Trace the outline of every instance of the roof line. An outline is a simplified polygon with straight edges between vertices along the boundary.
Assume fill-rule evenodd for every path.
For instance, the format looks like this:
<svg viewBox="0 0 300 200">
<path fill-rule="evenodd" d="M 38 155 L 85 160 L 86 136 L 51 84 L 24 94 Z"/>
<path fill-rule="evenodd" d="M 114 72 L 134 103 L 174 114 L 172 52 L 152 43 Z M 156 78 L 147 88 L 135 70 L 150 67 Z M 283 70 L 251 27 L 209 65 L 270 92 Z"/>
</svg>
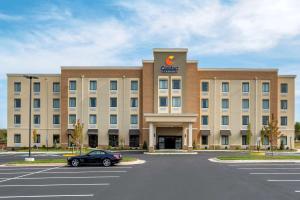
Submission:
<svg viewBox="0 0 300 200">
<path fill-rule="evenodd" d="M 200 67 L 202 68 L 198 68 L 198 71 L 265 71 L 274 72 L 278 72 L 278 69 L 274 68 L 204 68 Z"/>
</svg>

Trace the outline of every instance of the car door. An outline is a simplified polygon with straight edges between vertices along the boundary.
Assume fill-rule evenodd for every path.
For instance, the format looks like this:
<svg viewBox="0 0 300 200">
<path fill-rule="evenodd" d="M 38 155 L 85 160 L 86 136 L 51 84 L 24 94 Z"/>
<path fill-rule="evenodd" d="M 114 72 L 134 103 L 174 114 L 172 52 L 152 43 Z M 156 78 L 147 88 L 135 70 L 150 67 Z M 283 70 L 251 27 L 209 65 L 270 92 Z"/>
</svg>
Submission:
<svg viewBox="0 0 300 200">
<path fill-rule="evenodd" d="M 97 157 L 95 162 L 98 164 L 101 164 L 105 156 L 105 152 L 101 151 L 98 151 L 97 153 Z"/>
</svg>

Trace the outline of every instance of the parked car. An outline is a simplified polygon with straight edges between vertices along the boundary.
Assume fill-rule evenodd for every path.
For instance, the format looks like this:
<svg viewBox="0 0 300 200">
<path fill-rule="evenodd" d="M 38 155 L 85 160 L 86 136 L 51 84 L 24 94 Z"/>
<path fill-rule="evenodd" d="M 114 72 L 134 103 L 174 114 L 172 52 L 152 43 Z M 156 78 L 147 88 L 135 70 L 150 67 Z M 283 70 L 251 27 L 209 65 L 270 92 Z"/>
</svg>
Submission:
<svg viewBox="0 0 300 200">
<path fill-rule="evenodd" d="M 108 167 L 115 164 L 120 162 L 122 158 L 122 155 L 119 153 L 113 153 L 109 151 L 101 150 L 94 150 L 84 155 L 69 157 L 68 160 L 68 165 L 75 167 L 77 167 L 81 165 L 102 165 L 106 167 Z"/>
</svg>

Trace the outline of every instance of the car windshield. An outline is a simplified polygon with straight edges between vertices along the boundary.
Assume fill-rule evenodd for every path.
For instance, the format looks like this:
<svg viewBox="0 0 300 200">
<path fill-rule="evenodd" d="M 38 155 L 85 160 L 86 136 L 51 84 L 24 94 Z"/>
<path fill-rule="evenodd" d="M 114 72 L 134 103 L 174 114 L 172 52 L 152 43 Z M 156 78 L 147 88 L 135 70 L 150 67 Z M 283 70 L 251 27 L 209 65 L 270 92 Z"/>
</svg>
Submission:
<svg viewBox="0 0 300 200">
<path fill-rule="evenodd" d="M 105 152 L 104 151 L 96 150 L 94 151 L 92 151 L 87 154 L 88 155 L 94 155 L 105 154 Z"/>
</svg>

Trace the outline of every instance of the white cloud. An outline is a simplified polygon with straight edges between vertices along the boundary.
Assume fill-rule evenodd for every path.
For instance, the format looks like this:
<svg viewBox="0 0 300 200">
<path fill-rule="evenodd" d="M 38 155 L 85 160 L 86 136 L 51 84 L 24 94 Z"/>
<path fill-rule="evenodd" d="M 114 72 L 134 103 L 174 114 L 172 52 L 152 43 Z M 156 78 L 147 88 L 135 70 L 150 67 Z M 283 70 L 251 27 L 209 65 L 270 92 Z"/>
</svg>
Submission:
<svg viewBox="0 0 300 200">
<path fill-rule="evenodd" d="M 6 21 L 16 21 L 21 20 L 24 18 L 22 16 L 10 15 L 5 14 L 0 12 L 0 22 L 1 20 Z"/>
</svg>

